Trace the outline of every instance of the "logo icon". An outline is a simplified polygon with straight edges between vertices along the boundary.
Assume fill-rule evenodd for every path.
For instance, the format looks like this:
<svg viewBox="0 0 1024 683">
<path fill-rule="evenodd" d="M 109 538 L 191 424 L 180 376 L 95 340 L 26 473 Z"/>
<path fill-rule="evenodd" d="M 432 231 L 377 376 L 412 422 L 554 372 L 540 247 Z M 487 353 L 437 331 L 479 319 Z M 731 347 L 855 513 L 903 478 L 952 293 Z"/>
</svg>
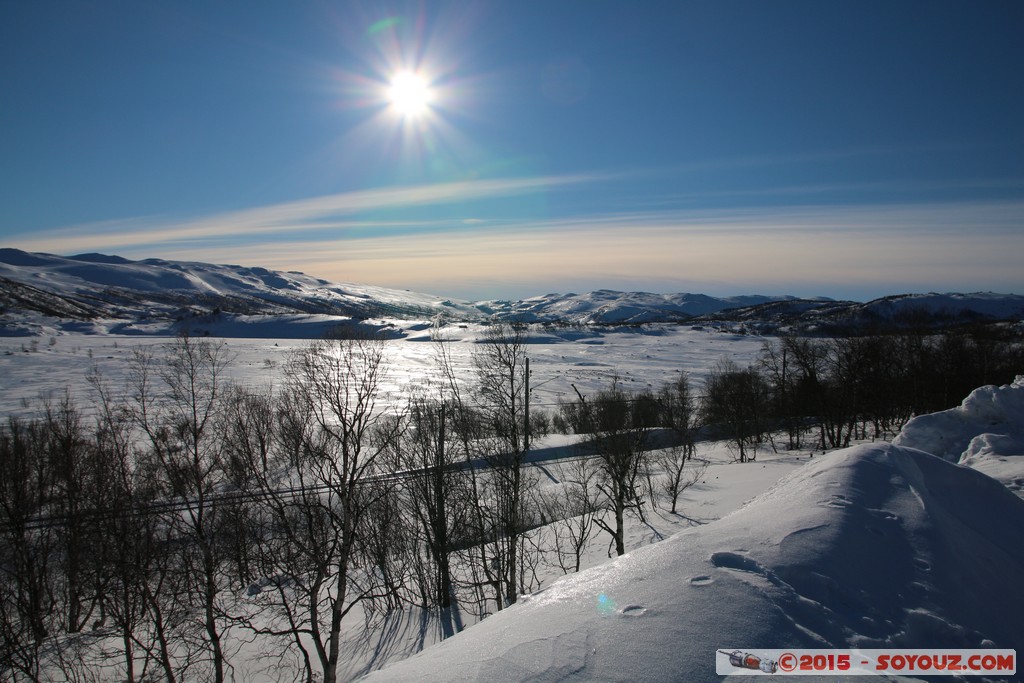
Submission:
<svg viewBox="0 0 1024 683">
<path fill-rule="evenodd" d="M 778 668 L 778 664 L 776 660 L 765 658 L 749 653 L 743 652 L 738 650 L 730 652 L 720 650 L 719 652 L 728 656 L 730 664 L 734 667 L 753 670 L 758 670 L 766 673 L 773 674 L 777 672 Z"/>
</svg>

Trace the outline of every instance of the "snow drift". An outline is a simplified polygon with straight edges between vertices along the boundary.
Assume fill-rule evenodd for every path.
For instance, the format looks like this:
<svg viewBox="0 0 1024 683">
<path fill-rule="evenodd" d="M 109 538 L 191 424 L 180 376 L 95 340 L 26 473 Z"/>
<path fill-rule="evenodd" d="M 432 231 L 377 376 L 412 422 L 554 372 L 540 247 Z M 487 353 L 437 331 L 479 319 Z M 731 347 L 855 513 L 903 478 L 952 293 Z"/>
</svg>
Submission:
<svg viewBox="0 0 1024 683">
<path fill-rule="evenodd" d="M 975 390 L 958 407 L 932 414 L 916 417 L 908 423 L 893 442 L 900 446 L 919 449 L 936 455 L 946 460 L 974 468 L 996 479 L 1024 497 L 1024 376 L 1019 376 L 1012 384 L 999 387 L 987 386 Z"/>
<path fill-rule="evenodd" d="M 1024 630 L 1024 594 L 1018 587 L 1024 572 L 1024 502 L 986 475 L 911 448 L 880 444 L 849 448 L 815 459 L 733 514 L 709 524 L 692 528 L 604 565 L 561 580 L 449 640 L 370 676 L 367 680 L 410 681 L 576 680 L 717 681 L 714 652 L 721 648 L 915 647 L 920 648 L 1018 647 Z"/>
</svg>

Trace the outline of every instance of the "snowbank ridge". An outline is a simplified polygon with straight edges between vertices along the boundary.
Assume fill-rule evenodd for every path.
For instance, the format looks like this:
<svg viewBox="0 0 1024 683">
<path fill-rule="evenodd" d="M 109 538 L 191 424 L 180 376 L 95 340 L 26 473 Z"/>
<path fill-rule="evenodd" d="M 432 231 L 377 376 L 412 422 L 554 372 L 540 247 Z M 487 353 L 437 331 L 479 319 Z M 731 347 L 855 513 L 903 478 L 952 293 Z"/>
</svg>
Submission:
<svg viewBox="0 0 1024 683">
<path fill-rule="evenodd" d="M 878 443 L 850 448 L 814 460 L 738 511 L 715 522 L 691 529 L 609 563 L 565 578 L 449 640 L 370 676 L 367 680 L 422 681 L 558 680 L 720 681 L 714 670 L 714 652 L 721 648 L 838 647 L 1016 647 L 1024 630 L 1024 595 L 1017 586 L 1024 573 L 1024 502 L 990 477 L 915 449 Z"/>
<path fill-rule="evenodd" d="M 1024 497 L 1024 450 L 1024 376 L 1018 376 L 1012 384 L 1001 386 L 986 386 L 975 390 L 957 408 L 913 418 L 895 439 L 894 444 L 932 453 L 948 461 L 974 468 L 999 481 Z"/>
</svg>

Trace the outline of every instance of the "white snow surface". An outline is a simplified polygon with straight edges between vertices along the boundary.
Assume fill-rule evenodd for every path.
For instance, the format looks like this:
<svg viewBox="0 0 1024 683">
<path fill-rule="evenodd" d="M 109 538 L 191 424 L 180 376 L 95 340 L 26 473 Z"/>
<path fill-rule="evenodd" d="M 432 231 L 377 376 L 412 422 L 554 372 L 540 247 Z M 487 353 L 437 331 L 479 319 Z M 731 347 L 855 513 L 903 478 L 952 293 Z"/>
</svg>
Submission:
<svg viewBox="0 0 1024 683">
<path fill-rule="evenodd" d="M 868 444 L 817 457 L 733 514 L 708 524 L 684 530 L 662 542 L 632 552 L 616 560 L 563 579 L 440 644 L 367 677 L 367 681 L 721 681 L 715 670 L 716 649 L 857 647 L 970 648 L 1020 646 L 1024 628 L 1024 594 L 1018 587 L 1024 572 L 1024 502 L 988 476 L 918 450 L 885 444 Z"/>
<path fill-rule="evenodd" d="M 975 390 L 957 407 L 945 411 L 916 417 L 907 423 L 894 440 L 895 444 L 932 453 L 946 460 L 974 468 L 998 480 L 1024 497 L 1024 376 L 1018 376 L 1012 384 L 1001 386 L 985 386 Z"/>
</svg>

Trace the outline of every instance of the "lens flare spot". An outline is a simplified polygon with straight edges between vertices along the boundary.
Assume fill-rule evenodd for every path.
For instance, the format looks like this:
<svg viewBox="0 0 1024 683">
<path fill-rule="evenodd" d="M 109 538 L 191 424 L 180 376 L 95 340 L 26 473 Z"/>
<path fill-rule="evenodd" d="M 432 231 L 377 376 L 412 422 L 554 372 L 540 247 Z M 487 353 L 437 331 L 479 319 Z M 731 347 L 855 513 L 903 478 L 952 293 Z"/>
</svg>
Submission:
<svg viewBox="0 0 1024 683">
<path fill-rule="evenodd" d="M 603 615 L 616 613 L 616 604 L 614 600 L 606 594 L 603 593 L 597 596 L 597 611 Z"/>
<path fill-rule="evenodd" d="M 399 25 L 403 22 L 403 18 L 396 16 L 392 16 L 380 20 L 374 23 L 368 28 L 367 33 L 368 35 L 372 36 Z"/>
</svg>

